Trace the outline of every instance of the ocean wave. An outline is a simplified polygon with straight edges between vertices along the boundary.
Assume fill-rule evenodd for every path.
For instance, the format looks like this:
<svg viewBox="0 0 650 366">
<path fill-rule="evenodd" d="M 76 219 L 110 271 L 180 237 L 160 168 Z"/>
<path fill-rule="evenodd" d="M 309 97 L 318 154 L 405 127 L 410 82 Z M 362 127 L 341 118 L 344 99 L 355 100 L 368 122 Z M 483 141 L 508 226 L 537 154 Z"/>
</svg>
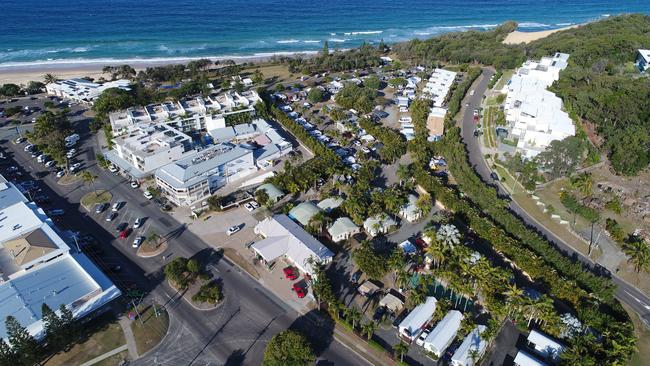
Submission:
<svg viewBox="0 0 650 366">
<path fill-rule="evenodd" d="M 316 40 L 304 40 L 303 43 L 311 43 L 311 44 L 315 43 L 319 43 L 322 41 Z"/>
<path fill-rule="evenodd" d="M 276 41 L 276 43 L 281 44 L 288 44 L 299 43 L 300 41 L 295 39 L 291 39 L 289 40 L 280 40 Z"/>
<path fill-rule="evenodd" d="M 609 14 L 603 14 L 600 16 L 606 18 L 612 16 Z"/>
<path fill-rule="evenodd" d="M 30 58 L 32 59 L 42 57 L 46 57 L 49 55 L 65 53 L 84 53 L 89 51 L 95 47 L 91 46 L 87 46 L 81 47 L 50 48 L 38 49 L 24 50 L 9 48 L 4 51 L 0 51 L 0 63 L 4 60 L 13 60 L 19 58 Z"/>
<path fill-rule="evenodd" d="M 349 41 L 350 39 L 333 38 L 328 39 L 329 42 L 338 43 L 343 43 Z"/>
<path fill-rule="evenodd" d="M 382 31 L 356 31 L 354 32 L 345 32 L 344 34 L 345 36 L 356 35 L 363 35 L 380 34 L 384 32 Z"/>
<path fill-rule="evenodd" d="M 520 22 L 522 23 L 518 23 L 519 28 L 520 27 L 527 28 L 547 28 L 552 26 L 547 24 L 542 23 L 530 22 Z"/>
<path fill-rule="evenodd" d="M 430 27 L 433 29 L 456 30 L 471 29 L 485 29 L 494 28 L 498 26 L 500 24 L 471 24 L 467 25 L 463 25 L 445 26 L 438 26 Z"/>
<path fill-rule="evenodd" d="M 568 22 L 566 23 L 556 23 L 555 26 L 564 27 L 574 25 L 575 23 Z"/>
<path fill-rule="evenodd" d="M 202 51 L 207 49 L 208 45 L 206 44 L 201 45 L 197 46 L 170 46 L 163 44 L 157 47 L 157 50 L 171 55 L 174 54 L 186 54 L 198 51 Z"/>
</svg>

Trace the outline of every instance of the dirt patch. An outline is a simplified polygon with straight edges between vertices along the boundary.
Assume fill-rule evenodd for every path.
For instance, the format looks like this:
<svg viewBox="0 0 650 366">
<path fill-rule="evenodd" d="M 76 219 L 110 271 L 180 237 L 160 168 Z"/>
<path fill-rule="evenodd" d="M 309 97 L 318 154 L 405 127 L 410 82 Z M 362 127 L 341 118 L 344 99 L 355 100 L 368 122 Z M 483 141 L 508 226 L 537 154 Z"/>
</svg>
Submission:
<svg viewBox="0 0 650 366">
<path fill-rule="evenodd" d="M 252 263 L 245 258 L 234 249 L 225 247 L 221 249 L 223 249 L 224 255 L 226 257 L 234 263 L 243 269 L 253 277 L 258 280 L 261 278 L 259 273 Z"/>
<path fill-rule="evenodd" d="M 163 253 L 168 247 L 168 243 L 165 241 L 157 245 L 146 243 L 140 246 L 137 251 L 137 256 L 144 258 L 149 258 L 154 257 Z"/>
<path fill-rule="evenodd" d="M 604 141 L 602 137 L 598 135 L 597 130 L 597 126 L 593 123 L 589 121 L 585 120 L 582 120 L 582 125 L 585 132 L 588 138 L 591 142 L 593 144 L 597 147 L 601 147 Z"/>
</svg>

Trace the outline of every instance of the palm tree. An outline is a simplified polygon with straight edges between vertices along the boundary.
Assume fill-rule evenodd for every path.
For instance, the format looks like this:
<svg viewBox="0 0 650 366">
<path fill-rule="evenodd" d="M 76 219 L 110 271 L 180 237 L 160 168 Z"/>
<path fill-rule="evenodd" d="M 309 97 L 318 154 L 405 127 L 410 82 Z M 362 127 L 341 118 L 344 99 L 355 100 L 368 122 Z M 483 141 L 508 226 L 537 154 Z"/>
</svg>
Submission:
<svg viewBox="0 0 650 366">
<path fill-rule="evenodd" d="M 628 256 L 628 263 L 633 264 L 635 270 L 638 274 L 642 270 L 646 270 L 650 269 L 650 248 L 645 241 L 641 240 L 633 240 L 623 244 L 623 249 L 624 253 Z"/>
<path fill-rule="evenodd" d="M 461 239 L 461 235 L 458 229 L 453 225 L 451 224 L 441 225 L 436 235 L 436 239 L 445 245 L 448 248 L 453 250 L 454 246 L 460 244 Z"/>
<path fill-rule="evenodd" d="M 370 340 L 373 334 L 377 327 L 377 325 L 375 322 L 371 321 L 368 321 L 370 322 L 364 324 L 361 326 L 363 333 L 365 333 L 368 340 Z"/>
<path fill-rule="evenodd" d="M 396 275 L 395 285 L 400 288 L 405 288 L 408 284 L 411 277 L 408 272 L 403 269 L 399 269 Z"/>
<path fill-rule="evenodd" d="M 159 241 L 161 237 L 160 236 L 160 235 L 155 232 L 151 232 L 146 239 L 149 244 L 155 246 Z"/>
<path fill-rule="evenodd" d="M 348 320 L 351 321 L 353 329 L 357 328 L 356 327 L 356 323 L 361 319 L 361 313 L 355 308 L 351 308 L 349 312 L 348 313 Z"/>
<path fill-rule="evenodd" d="M 403 358 L 404 354 L 408 352 L 408 346 L 404 343 L 401 340 L 399 343 L 394 346 L 393 347 L 393 352 L 394 350 L 395 354 L 398 354 L 400 358 L 400 362 L 403 362 Z"/>
<path fill-rule="evenodd" d="M 583 172 L 573 179 L 572 186 L 577 189 L 585 196 L 591 196 L 592 192 L 593 185 L 593 181 L 592 174 L 587 172 Z"/>
<path fill-rule="evenodd" d="M 506 297 L 509 305 L 508 314 L 509 316 L 513 311 L 516 315 L 520 312 L 521 300 L 523 296 L 523 290 L 518 288 L 515 283 L 508 286 L 508 290 L 504 294 Z"/>
<path fill-rule="evenodd" d="M 54 83 L 54 82 L 58 81 L 58 79 L 54 74 L 48 73 L 43 76 L 45 84 Z"/>
<path fill-rule="evenodd" d="M 408 299 L 409 305 L 410 308 L 414 308 L 416 306 L 425 302 L 426 300 L 426 291 L 423 286 L 418 286 L 418 287 L 411 291 L 410 290 L 410 295 Z"/>
<path fill-rule="evenodd" d="M 396 173 L 397 176 L 400 180 L 400 185 L 403 185 L 405 181 L 409 180 L 411 179 L 411 175 L 410 166 L 408 165 L 399 164 Z"/>
<path fill-rule="evenodd" d="M 95 195 L 98 196 L 97 192 L 95 188 L 94 183 L 97 178 L 98 177 L 94 175 L 90 172 L 86 170 L 85 170 L 81 173 L 80 177 L 85 185 L 86 184 L 87 184 L 91 186 L 94 191 Z"/>
</svg>

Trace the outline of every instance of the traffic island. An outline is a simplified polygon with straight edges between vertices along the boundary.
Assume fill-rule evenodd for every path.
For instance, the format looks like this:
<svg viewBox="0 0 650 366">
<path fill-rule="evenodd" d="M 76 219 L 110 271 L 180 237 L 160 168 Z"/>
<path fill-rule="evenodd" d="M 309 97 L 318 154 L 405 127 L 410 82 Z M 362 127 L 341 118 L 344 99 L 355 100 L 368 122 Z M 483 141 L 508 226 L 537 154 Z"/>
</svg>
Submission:
<svg viewBox="0 0 650 366">
<path fill-rule="evenodd" d="M 86 210 L 90 212 L 95 205 L 97 204 L 110 202 L 112 198 L 112 194 L 105 190 L 99 190 L 88 193 L 81 198 L 80 203 Z"/>
<path fill-rule="evenodd" d="M 217 308 L 221 304 L 223 299 L 222 284 L 221 280 L 213 278 L 210 273 L 205 271 L 196 259 L 189 259 L 181 257 L 177 257 L 165 266 L 164 272 L 170 286 L 176 290 L 191 306 L 198 310 L 211 310 Z"/>
<path fill-rule="evenodd" d="M 167 241 L 155 240 L 151 240 L 148 237 L 143 244 L 138 248 L 137 252 L 137 256 L 144 258 L 151 258 L 157 256 L 161 254 L 167 250 L 168 246 Z"/>
<path fill-rule="evenodd" d="M 74 174 L 66 174 L 56 182 L 60 185 L 71 185 L 76 183 L 80 181 L 80 177 Z"/>
<path fill-rule="evenodd" d="M 155 303 L 145 307 L 141 304 L 138 308 L 137 312 L 133 311 L 129 312 L 129 316 L 132 320 L 130 325 L 135 341 L 138 354 L 141 356 L 159 344 L 167 333 L 169 326 L 169 316 L 165 308 Z"/>
<path fill-rule="evenodd" d="M 192 284 L 183 295 L 184 299 L 190 303 L 196 309 L 205 311 L 208 310 L 212 310 L 220 306 L 223 300 L 222 284 L 220 280 L 210 279 L 205 280 L 199 280 Z"/>
</svg>

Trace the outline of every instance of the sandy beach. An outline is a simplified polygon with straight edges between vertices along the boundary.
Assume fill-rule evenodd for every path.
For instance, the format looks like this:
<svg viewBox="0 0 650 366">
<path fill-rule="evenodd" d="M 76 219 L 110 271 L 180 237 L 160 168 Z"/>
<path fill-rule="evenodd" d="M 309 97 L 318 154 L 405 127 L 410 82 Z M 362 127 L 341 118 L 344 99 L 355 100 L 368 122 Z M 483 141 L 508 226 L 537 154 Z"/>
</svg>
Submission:
<svg viewBox="0 0 650 366">
<path fill-rule="evenodd" d="M 137 72 L 148 67 L 175 64 L 186 63 L 193 60 L 200 59 L 199 57 L 191 58 L 158 59 L 144 60 L 137 59 L 117 61 L 107 60 L 92 60 L 66 63 L 65 61 L 59 62 L 50 62 L 34 63 L 22 65 L 12 65 L 6 66 L 0 65 L 0 84 L 9 83 L 20 84 L 26 84 L 30 81 L 43 81 L 44 75 L 49 73 L 54 75 L 60 79 L 67 79 L 79 77 L 89 77 L 97 80 L 103 77 L 108 79 L 110 75 L 102 73 L 103 66 L 116 66 L 126 64 L 131 65 Z M 316 53 L 316 51 L 290 53 L 285 52 L 260 55 L 242 56 L 212 57 L 200 57 L 209 59 L 213 61 L 233 60 L 237 63 L 246 63 L 251 62 L 258 63 L 268 61 L 275 56 L 298 56 L 309 57 Z"/>
<path fill-rule="evenodd" d="M 543 31 L 533 32 L 528 32 L 514 31 L 507 36 L 502 43 L 509 44 L 513 44 L 528 43 L 548 36 L 554 33 L 565 30 L 575 28 L 581 25 L 574 25 L 570 26 L 556 29 Z"/>
</svg>

